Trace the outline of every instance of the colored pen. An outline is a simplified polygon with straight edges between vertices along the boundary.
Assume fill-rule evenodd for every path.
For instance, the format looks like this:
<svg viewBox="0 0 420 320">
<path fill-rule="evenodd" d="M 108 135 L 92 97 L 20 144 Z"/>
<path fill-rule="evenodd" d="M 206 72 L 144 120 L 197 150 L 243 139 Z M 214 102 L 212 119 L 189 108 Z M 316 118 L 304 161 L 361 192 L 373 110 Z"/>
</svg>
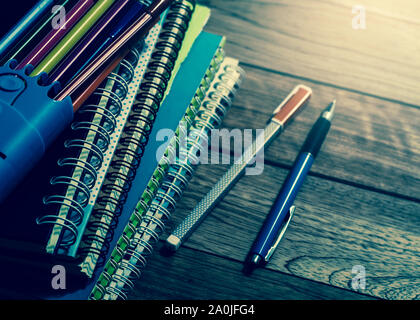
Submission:
<svg viewBox="0 0 420 320">
<path fill-rule="evenodd" d="M 63 87 L 87 65 L 92 61 L 111 44 L 113 40 L 117 37 L 132 24 L 136 17 L 146 10 L 147 6 L 136 0 L 120 0 L 111 8 L 95 26 L 75 48 L 70 53 L 50 75 L 51 81 L 59 81 Z"/>
<path fill-rule="evenodd" d="M 56 1 L 56 5 L 52 8 L 51 13 L 41 17 L 34 27 L 25 34 L 11 49 L 7 50 L 6 54 L 0 59 L 0 64 L 5 64 L 9 60 L 14 59 L 20 61 L 24 58 L 29 54 L 33 47 L 40 43 L 44 38 L 51 30 L 53 20 L 57 15 L 63 7 L 67 12 L 72 8 L 77 1 L 75 0 L 60 0 L 62 1 Z"/>
<path fill-rule="evenodd" d="M 261 149 L 269 145 L 284 129 L 289 122 L 306 103 L 309 99 L 312 93 L 311 89 L 303 85 L 297 85 L 292 91 L 272 114 L 264 131 L 263 143 L 258 143 L 258 137 L 249 148 L 244 153 L 232 166 L 190 213 L 187 217 L 172 233 L 166 240 L 166 248 L 175 252 L 200 224 L 208 214 L 229 191 L 244 173 L 248 165 Z"/>
<path fill-rule="evenodd" d="M 41 0 L 17 23 L 15 27 L 6 34 L 0 41 L 0 57 L 2 57 L 10 47 L 20 39 L 37 21 L 39 19 L 53 6 L 54 0 Z M 5 6 L 4 10 L 7 10 Z"/>
<path fill-rule="evenodd" d="M 80 93 L 74 95 L 73 102 L 73 106 L 75 113 L 83 104 L 94 92 L 99 86 L 109 75 L 128 54 L 130 52 L 130 48 L 128 48 L 118 53 L 114 60 L 97 76 L 97 78 L 90 82 L 88 84 L 86 88 L 79 88 Z M 144 41 L 137 43 L 137 48 L 141 51 L 144 46 Z"/>
<path fill-rule="evenodd" d="M 173 0 L 159 0 L 153 2 L 149 8 L 137 18 L 135 22 L 116 39 L 102 52 L 77 75 L 70 81 L 67 85 L 54 99 L 60 101 L 68 96 L 72 96 L 85 82 L 89 81 L 91 77 L 94 77 L 96 72 L 101 72 L 110 60 L 115 58 L 113 56 L 117 54 L 119 50 L 123 50 L 126 45 L 134 38 L 138 38 L 145 35 L 154 24 L 160 19 L 160 15 L 169 7 Z"/>
<path fill-rule="evenodd" d="M 58 65 L 61 61 L 69 52 L 82 38 L 104 14 L 116 0 L 101 0 L 96 3 L 70 31 L 39 64 L 30 75 L 35 76 L 43 72 L 50 73 L 56 65 Z"/>
<path fill-rule="evenodd" d="M 336 101 L 333 101 L 321 114 L 309 133 L 298 155 L 292 168 L 284 182 L 282 187 L 251 249 L 245 265 L 251 269 L 268 262 L 284 234 L 292 218 L 294 209 L 291 210 L 294 201 L 329 131 L 334 113 Z"/>
<path fill-rule="evenodd" d="M 75 98 L 73 98 L 73 108 L 75 113 L 83 104 L 94 92 L 99 86 L 117 66 L 128 53 L 130 49 L 127 49 L 117 55 L 105 69 L 100 73 L 98 75 L 93 81 L 89 82 L 88 87 L 80 89 L 81 93 L 75 95 Z"/>
<path fill-rule="evenodd" d="M 68 13 L 65 17 L 65 21 L 62 26 L 58 28 L 52 29 L 45 37 L 19 64 L 17 68 L 19 69 L 23 68 L 26 64 L 30 64 L 36 67 L 38 64 L 57 43 L 62 39 L 90 8 L 94 5 L 94 0 L 80 0 Z"/>
</svg>

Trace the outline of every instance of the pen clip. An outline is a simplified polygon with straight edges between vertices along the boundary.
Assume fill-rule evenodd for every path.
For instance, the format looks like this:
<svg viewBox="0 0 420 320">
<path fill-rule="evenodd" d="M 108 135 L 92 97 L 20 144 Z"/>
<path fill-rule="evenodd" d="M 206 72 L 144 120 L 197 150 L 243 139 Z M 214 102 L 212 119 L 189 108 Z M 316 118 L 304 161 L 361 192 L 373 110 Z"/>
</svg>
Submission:
<svg viewBox="0 0 420 320">
<path fill-rule="evenodd" d="M 284 236 L 287 229 L 291 221 L 295 211 L 295 206 L 291 206 L 288 213 L 288 217 L 281 230 L 276 241 L 272 247 L 270 249 L 264 259 L 266 263 L 267 262 L 268 262 L 279 244 L 281 240 Z"/>
</svg>

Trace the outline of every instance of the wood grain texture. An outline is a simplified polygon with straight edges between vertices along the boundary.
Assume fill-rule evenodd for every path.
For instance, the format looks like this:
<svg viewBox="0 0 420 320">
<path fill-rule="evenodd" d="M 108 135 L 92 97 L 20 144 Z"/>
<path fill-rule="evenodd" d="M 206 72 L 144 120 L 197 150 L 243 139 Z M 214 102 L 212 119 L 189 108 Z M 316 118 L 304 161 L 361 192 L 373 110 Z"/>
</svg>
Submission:
<svg viewBox="0 0 420 320">
<path fill-rule="evenodd" d="M 229 40 L 226 47 L 228 52 L 246 63 L 334 85 L 416 105 L 420 104 L 420 92 L 418 88 L 420 76 L 417 71 L 420 67 L 420 43 L 417 38 L 420 33 L 419 6 L 417 1 L 405 0 L 400 2 L 390 1 L 361 0 L 356 2 L 349 0 L 326 0 L 322 1 L 304 0 L 297 1 L 291 0 L 210 0 L 200 2 L 212 8 L 212 15 L 207 30 L 226 35 Z M 353 5 L 364 5 L 366 9 L 366 30 L 356 30 L 352 29 L 352 21 L 355 16 L 352 12 Z"/>
<path fill-rule="evenodd" d="M 298 299 L 335 299 L 346 300 L 373 299 L 371 297 L 308 280 L 303 279 L 271 270 L 263 270 L 250 276 L 242 274 L 242 263 L 196 250 L 184 249 L 170 258 L 155 254 L 143 276 L 142 280 L 130 296 L 130 299 L 169 299 L 173 300 L 184 299 L 224 299 L 228 300 L 235 299 L 242 300 L 249 299 L 253 300 L 264 299 L 285 299 L 289 300 Z"/>
<path fill-rule="evenodd" d="M 266 149 L 265 158 L 272 163 L 291 166 L 308 132 L 320 113 L 333 99 L 337 99 L 336 114 L 326 141 L 312 169 L 315 173 L 352 183 L 415 199 L 420 201 L 419 189 L 420 181 L 420 109 L 412 108 L 395 103 L 321 85 L 308 81 L 303 81 L 245 66 L 246 77 L 231 109 L 224 122 L 224 126 L 231 129 L 263 128 L 267 120 L 277 106 L 297 84 L 302 83 L 312 88 L 313 92 L 310 102 L 283 133 Z"/>
<path fill-rule="evenodd" d="M 295 203 L 297 208 L 289 229 L 267 268 L 338 287 L 352 290 L 353 266 L 363 265 L 366 272 L 366 289 L 359 291 L 374 296 L 387 299 L 419 299 L 420 285 L 420 237 L 418 233 L 420 204 L 316 177 L 309 176 L 299 194 Z M 192 236 L 185 246 L 243 261 L 276 196 L 287 173 L 284 169 L 266 165 L 263 175 L 257 176 L 245 176 L 238 183 Z M 175 214 L 171 227 L 175 226 L 189 211 L 224 171 L 223 166 L 202 165 L 198 170 Z"/>
</svg>

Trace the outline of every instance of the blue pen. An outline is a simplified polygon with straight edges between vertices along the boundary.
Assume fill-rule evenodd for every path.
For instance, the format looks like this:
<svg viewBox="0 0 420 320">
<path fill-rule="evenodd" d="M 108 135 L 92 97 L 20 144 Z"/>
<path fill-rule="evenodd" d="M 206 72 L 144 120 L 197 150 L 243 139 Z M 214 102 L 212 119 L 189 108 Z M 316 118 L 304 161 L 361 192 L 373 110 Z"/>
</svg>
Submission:
<svg viewBox="0 0 420 320">
<path fill-rule="evenodd" d="M 335 101 L 333 101 L 321 114 L 308 135 L 304 144 L 275 201 L 249 253 L 247 261 L 247 266 L 253 268 L 268 262 L 284 234 L 292 218 L 295 209 L 293 203 L 326 137 L 331 125 L 335 107 Z"/>
<path fill-rule="evenodd" d="M 53 4 L 55 0 L 41 0 L 17 23 L 15 27 L 6 34 L 0 41 L 0 57 L 2 57 L 10 47 L 24 35 L 36 22 L 39 18 L 47 12 Z"/>
</svg>

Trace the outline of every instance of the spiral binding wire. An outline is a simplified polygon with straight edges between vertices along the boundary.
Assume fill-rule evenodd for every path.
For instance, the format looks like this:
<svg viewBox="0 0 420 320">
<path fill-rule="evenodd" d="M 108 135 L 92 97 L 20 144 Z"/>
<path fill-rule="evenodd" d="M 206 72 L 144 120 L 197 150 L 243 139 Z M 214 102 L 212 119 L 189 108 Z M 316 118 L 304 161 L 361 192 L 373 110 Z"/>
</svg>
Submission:
<svg viewBox="0 0 420 320">
<path fill-rule="evenodd" d="M 138 204 L 136 210 L 136 214 L 140 217 L 146 212 L 159 187 L 171 164 L 175 158 L 176 152 L 181 144 L 180 137 L 186 137 L 188 131 L 194 123 L 194 120 L 198 114 L 199 109 L 216 74 L 220 66 L 224 59 L 225 54 L 223 49 L 221 46 L 216 53 L 214 58 L 209 67 L 198 89 L 193 98 L 190 106 L 179 127 L 179 131 L 170 143 L 154 174 Z M 134 224 L 133 227 L 137 227 Z"/>
<path fill-rule="evenodd" d="M 141 221 L 142 216 L 147 210 L 150 204 L 161 184 L 164 177 L 168 171 L 170 166 L 174 159 L 177 151 L 181 143 L 181 137 L 185 137 L 193 124 L 203 100 L 222 62 L 224 58 L 224 52 L 223 48 L 219 48 L 199 86 L 183 118 L 180 122 L 176 135 L 171 140 L 165 152 L 149 182 L 126 228 L 131 233 L 138 227 L 136 222 Z M 122 240 L 128 245 L 127 237 Z M 103 256 L 102 260 L 105 260 Z"/>
<path fill-rule="evenodd" d="M 64 171 L 62 175 L 53 177 L 50 182 L 55 189 L 59 188 L 56 193 L 44 197 L 43 201 L 49 211 L 55 213 L 45 215 L 36 219 L 39 225 L 61 226 L 63 230 L 63 235 L 56 250 L 65 250 L 75 243 L 78 233 L 77 227 L 83 219 L 84 209 L 87 205 L 100 168 L 106 151 L 111 140 L 110 136 L 115 130 L 118 117 L 122 108 L 122 102 L 127 94 L 129 84 L 134 76 L 134 70 L 140 55 L 139 49 L 135 48 L 120 63 L 118 72 L 113 72 L 105 79 L 104 84 L 112 83 L 112 90 L 103 85 L 95 90 L 88 102 L 80 108 L 71 126 L 73 138 L 64 142 L 66 156 L 58 160 L 58 165 Z M 66 217 L 60 216 L 61 209 L 67 211 Z M 93 134 L 94 138 L 90 141 L 85 139 Z M 73 197 L 67 197 L 70 189 Z M 77 178 L 73 177 L 78 170 Z M 106 104 L 102 102 L 105 97 Z"/>
<path fill-rule="evenodd" d="M 243 70 L 236 65 L 226 64 L 215 79 L 209 92 L 202 103 L 195 119 L 195 123 L 189 135 L 186 149 L 181 149 L 181 155 L 170 168 L 161 186 L 146 213 L 140 217 L 137 211 L 137 218 L 141 221 L 138 226 L 129 223 L 128 227 L 134 235 L 131 239 L 124 232 L 123 239 L 127 247 L 125 251 L 117 245 L 117 254 L 123 259 L 115 260 L 111 258 L 109 262 L 115 271 L 112 275 L 104 271 L 102 275 L 108 285 L 104 286 L 99 281 L 96 286 L 103 299 L 126 299 L 128 293 L 134 286 L 135 282 L 141 275 L 142 271 L 146 265 L 147 257 L 153 252 L 153 248 L 158 241 L 161 234 L 164 230 L 166 222 L 170 219 L 171 215 L 194 173 L 202 145 L 203 139 L 207 139 L 211 130 L 220 126 L 226 113 L 231 105 L 233 99 L 243 77 Z"/>
<path fill-rule="evenodd" d="M 131 186 L 142 157 L 159 108 L 164 96 L 186 32 L 195 7 L 195 0 L 176 0 L 171 6 L 167 14 L 142 82 L 120 139 L 104 183 L 92 213 L 92 218 L 87 227 L 88 232 L 84 236 L 82 240 L 83 244 L 79 251 L 80 255 L 98 254 L 97 266 L 103 265 L 110 242 L 113 238 L 114 230 Z M 109 224 L 101 222 L 106 220 L 113 221 Z M 98 227 L 102 228 L 102 232 L 96 232 Z"/>
</svg>

